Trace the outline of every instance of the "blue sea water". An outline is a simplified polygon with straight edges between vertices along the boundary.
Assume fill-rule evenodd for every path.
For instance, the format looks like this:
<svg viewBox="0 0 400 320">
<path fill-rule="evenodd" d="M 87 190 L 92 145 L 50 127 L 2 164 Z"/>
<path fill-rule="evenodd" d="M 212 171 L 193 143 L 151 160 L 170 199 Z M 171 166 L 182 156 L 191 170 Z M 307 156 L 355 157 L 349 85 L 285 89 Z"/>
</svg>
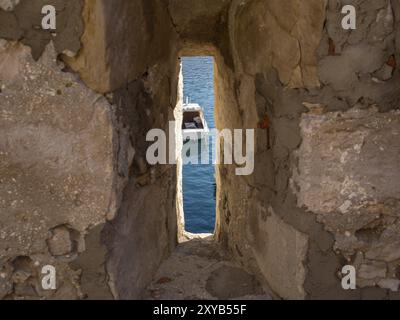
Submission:
<svg viewBox="0 0 400 320">
<path fill-rule="evenodd" d="M 216 208 L 215 191 L 215 166 L 211 163 L 209 164 L 198 164 L 200 165 L 188 164 L 183 166 L 183 192 L 185 224 L 186 231 L 194 233 L 213 233 L 215 225 L 215 212 Z M 210 129 L 215 128 L 214 115 L 214 80 L 213 76 L 214 70 L 214 62 L 212 57 L 182 57 L 184 88 L 184 98 L 189 97 L 192 103 L 197 103 L 203 107 L 205 114 L 206 120 Z M 214 146 L 210 145 L 210 152 L 213 152 L 212 147 Z"/>
</svg>

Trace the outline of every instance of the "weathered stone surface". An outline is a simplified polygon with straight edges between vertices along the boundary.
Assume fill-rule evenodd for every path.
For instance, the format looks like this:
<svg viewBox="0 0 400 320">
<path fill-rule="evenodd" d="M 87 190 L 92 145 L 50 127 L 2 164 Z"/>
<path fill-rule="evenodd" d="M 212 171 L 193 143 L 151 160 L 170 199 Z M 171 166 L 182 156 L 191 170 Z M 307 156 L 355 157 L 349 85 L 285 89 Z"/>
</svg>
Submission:
<svg viewBox="0 0 400 320">
<path fill-rule="evenodd" d="M 279 295 L 286 299 L 304 299 L 305 297 L 303 286 L 305 280 L 306 272 L 304 265 L 308 247 L 308 237 L 284 222 L 274 212 L 270 207 L 269 214 L 265 221 L 259 219 L 259 224 L 260 232 L 264 233 L 266 237 L 265 242 L 255 244 L 253 251 L 261 271 L 274 291 L 279 292 Z"/>
<path fill-rule="evenodd" d="M 13 286 L 12 285 L 11 279 L 12 273 L 12 268 L 10 264 L 8 263 L 3 263 L 1 259 L 0 262 L 0 299 L 2 299 L 7 296 L 7 295 L 12 293 Z"/>
<path fill-rule="evenodd" d="M 309 237 L 306 265 L 307 272 L 303 288 L 309 298 L 327 299 L 336 298 L 353 299 L 362 297 L 360 291 L 344 292 L 335 274 L 343 267 L 343 258 L 350 260 L 358 250 L 365 252 L 382 244 L 395 243 L 398 232 L 398 200 L 397 185 L 398 141 L 388 132 L 384 133 L 386 127 L 397 128 L 396 113 L 386 111 L 398 109 L 399 78 L 394 57 L 394 32 L 390 29 L 391 13 L 388 1 L 355 1 L 359 23 L 356 31 L 348 31 L 341 28 L 342 8 L 346 1 L 266 1 L 246 1 L 234 0 L 229 11 L 229 35 L 234 68 L 227 68 L 217 57 L 216 92 L 216 123 L 218 128 L 256 128 L 256 162 L 254 178 L 238 179 L 227 165 L 217 169 L 218 197 L 217 236 L 241 262 L 254 270 L 267 263 L 259 261 L 249 250 L 264 242 L 267 232 L 260 232 L 260 220 L 269 215 L 265 208 L 271 206 L 283 222 Z M 299 204 L 295 196 L 300 193 L 296 186 L 290 187 L 290 179 L 300 160 L 295 152 L 305 141 L 301 128 L 302 115 L 309 109 L 308 117 L 318 119 L 340 110 L 346 111 L 360 104 L 364 110 L 376 102 L 381 113 L 372 110 L 367 122 L 372 136 L 364 144 L 359 132 L 368 131 L 360 120 L 354 119 L 355 133 L 346 129 L 326 131 L 330 137 L 325 139 L 318 134 L 310 133 L 314 143 L 306 152 L 313 160 L 306 170 L 300 170 L 303 195 L 319 208 L 334 207 L 328 214 L 309 214 L 315 210 Z M 364 204 L 357 185 L 351 185 L 352 180 L 358 182 L 371 193 Z M 378 157 L 381 152 L 375 144 L 386 146 L 383 168 Z M 342 166 L 339 153 L 348 149 L 349 155 Z M 352 120 L 338 116 L 337 121 L 345 126 Z M 363 145 L 359 163 L 355 146 Z M 348 182 L 344 179 L 353 169 L 357 173 L 356 177 L 349 175 Z M 378 125 L 377 132 L 373 130 L 375 119 Z M 397 151 L 387 148 L 394 143 Z M 308 186 L 316 192 L 307 193 Z M 390 177 L 389 187 L 384 181 Z M 281 295 L 281 287 L 274 287 Z M 357 204 L 357 197 L 363 205 Z"/>
<path fill-rule="evenodd" d="M 214 40 L 211 36 L 215 35 L 213 31 L 218 30 L 220 23 L 222 23 L 221 18 L 223 11 L 227 9 L 231 1 L 232 0 L 221 0 L 217 1 L 213 0 L 204 0 L 200 1 L 196 0 L 169 0 L 169 11 L 177 32 L 184 40 L 191 41 L 205 41 L 211 42 Z"/>
<path fill-rule="evenodd" d="M 18 284 L 22 284 L 28 280 L 32 275 L 32 274 L 31 270 L 21 269 L 16 269 L 13 274 L 12 279 L 13 283 Z"/>
<path fill-rule="evenodd" d="M 360 44 L 358 45 L 349 47 L 344 50 L 340 56 L 328 56 L 320 61 L 319 69 L 320 79 L 324 84 L 332 86 L 334 90 L 340 91 L 348 88 L 358 81 L 358 74 L 363 73 L 372 73 L 378 70 L 382 66 L 382 62 L 384 59 L 385 52 L 383 52 L 381 48 L 367 44 Z M 361 55 L 363 58 L 359 59 Z"/>
<path fill-rule="evenodd" d="M 372 280 L 380 278 L 385 278 L 387 274 L 387 267 L 385 263 L 375 262 L 374 263 L 364 264 L 361 265 L 357 273 L 357 276 L 362 279 L 368 280 Z"/>
<path fill-rule="evenodd" d="M 400 259 L 400 241 L 392 241 L 395 239 L 391 239 L 391 242 L 387 241 L 387 242 L 380 245 L 378 245 L 374 247 L 370 250 L 366 252 L 366 259 L 380 260 L 388 262 L 392 262 Z"/>
<path fill-rule="evenodd" d="M 82 48 L 76 58 L 65 57 L 65 61 L 77 72 L 88 86 L 94 90 L 102 93 L 111 92 L 132 81 L 139 78 L 147 71 L 147 67 L 155 60 L 164 59 L 163 55 L 169 51 L 176 35 L 172 32 L 171 21 L 165 6 L 159 4 L 155 4 L 154 0 L 140 0 L 130 1 L 118 0 L 111 2 L 107 0 L 90 0 L 84 2 L 83 16 L 85 27 L 82 37 Z M 127 18 L 128 15 L 136 17 L 133 19 Z"/>
<path fill-rule="evenodd" d="M 350 255 L 359 248 L 370 248 L 367 258 L 389 261 L 398 259 L 398 248 L 395 244 L 398 239 L 398 226 L 396 220 L 390 218 L 398 215 L 400 184 L 398 174 L 399 153 L 400 147 L 398 137 L 400 130 L 400 114 L 396 111 L 385 114 L 378 113 L 373 109 L 368 110 L 353 110 L 346 113 L 333 113 L 320 116 L 316 115 L 304 115 L 302 122 L 303 143 L 299 150 L 299 175 L 295 174 L 294 180 L 299 187 L 298 204 L 317 214 L 320 221 L 324 223 L 327 229 L 336 234 L 336 247 Z M 379 227 L 381 231 L 374 234 L 374 227 Z"/>
<path fill-rule="evenodd" d="M 47 244 L 50 252 L 53 256 L 62 256 L 67 255 L 71 253 L 73 249 L 73 243 L 72 241 L 70 232 L 67 227 L 63 226 L 62 227 L 58 227 L 52 230 L 51 233 L 52 233 L 51 237 L 47 240 Z"/>
<path fill-rule="evenodd" d="M 116 142 L 117 159 L 114 169 L 119 175 L 116 182 L 115 207 L 119 214 L 110 218 L 103 232 L 107 253 L 106 263 L 110 286 L 115 298 L 126 299 L 142 298 L 143 291 L 150 281 L 162 261 L 174 247 L 177 241 L 176 186 L 176 166 L 150 166 L 146 161 L 146 152 L 149 145 L 145 140 L 147 133 L 154 128 L 168 128 L 168 121 L 173 120 L 178 91 L 177 87 L 179 71 L 177 37 L 166 3 L 152 0 L 118 1 L 103 1 L 86 1 L 83 14 L 86 27 L 82 40 L 82 49 L 76 58 L 64 58 L 72 68 L 79 73 L 85 83 L 98 92 L 112 92 L 106 95 L 115 105 L 117 137 Z"/>
<path fill-rule="evenodd" d="M 56 55 L 52 45 L 48 46 L 45 53 L 37 63 L 32 59 L 29 48 L 17 43 L 3 41 L 0 53 L 0 79 L 2 89 L 0 95 L 0 158 L 0 183 L 0 252 L 2 256 L 24 255 L 45 250 L 47 231 L 56 226 L 66 224 L 81 232 L 104 221 L 111 205 L 114 175 L 113 170 L 113 132 L 109 105 L 103 97 L 97 95 L 79 83 L 74 76 L 62 72 L 56 61 Z"/>
<path fill-rule="evenodd" d="M 13 12 L 0 11 L 0 37 L 9 40 L 18 40 L 31 48 L 31 52 L 35 60 L 41 56 L 48 44 L 52 41 L 58 54 L 65 53 L 72 55 L 76 54 L 80 48 L 80 39 L 83 29 L 83 24 L 81 14 L 82 0 L 72 0 L 68 1 L 58 0 L 25 0 L 13 1 L 5 1 L 12 5 Z M 56 26 L 56 30 L 43 30 L 41 25 L 43 17 L 42 8 L 46 5 L 53 5 L 57 13 Z"/>
<path fill-rule="evenodd" d="M 319 54 L 318 72 L 321 82 L 324 86 L 332 88 L 351 104 L 345 108 L 353 107 L 359 100 L 369 100 L 375 102 L 384 110 L 396 109 L 398 105 L 397 97 L 400 89 L 396 85 L 399 75 L 395 72 L 391 72 L 389 68 L 396 67 L 396 62 L 399 58 L 397 48 L 398 42 L 396 38 L 397 30 L 395 26 L 399 23 L 398 6 L 396 2 L 387 0 L 371 1 L 365 2 L 361 0 L 356 0 L 352 1 L 357 11 L 357 29 L 349 31 L 342 28 L 341 23 L 343 16 L 340 9 L 342 5 L 349 4 L 344 1 L 329 1 L 327 9 L 326 32 L 318 50 Z"/>
<path fill-rule="evenodd" d="M 146 298 L 153 300 L 199 299 L 201 300 L 234 299 L 245 300 L 249 299 L 266 300 L 273 299 L 268 291 L 264 291 L 257 279 L 252 275 L 248 274 L 245 270 L 233 262 L 224 257 L 225 251 L 216 244 L 210 236 L 206 238 L 191 239 L 182 242 L 171 256 L 163 262 L 158 271 L 151 284 L 146 291 Z"/>
<path fill-rule="evenodd" d="M 346 112 L 336 112 L 319 114 L 311 113 L 302 115 L 301 130 L 303 141 L 297 153 L 298 161 L 298 168 L 294 173 L 293 180 L 298 204 L 317 215 L 319 221 L 323 223 L 326 229 L 335 234 L 335 249 L 343 254 L 348 258 L 360 250 L 365 253 L 365 258 L 372 260 L 369 264 L 362 264 L 357 275 L 361 280 L 362 286 L 370 286 L 386 277 L 386 264 L 380 261 L 391 262 L 400 259 L 398 217 L 400 186 L 399 166 L 400 160 L 400 111 L 379 113 L 375 107 L 367 109 L 353 109 Z"/>
<path fill-rule="evenodd" d="M 301 127 L 303 142 L 297 153 L 299 164 L 298 170 L 294 175 L 294 181 L 300 189 L 297 193 L 299 206 L 305 206 L 308 210 L 320 215 L 320 219 L 326 224 L 327 228 L 334 232 L 356 231 L 385 215 L 397 215 L 398 211 L 400 188 L 400 173 L 398 165 L 400 161 L 400 146 L 398 137 L 400 133 L 400 112 L 379 113 L 374 107 L 367 110 L 354 109 L 344 113 L 329 113 L 322 115 L 304 114 L 302 118 Z"/>
<path fill-rule="evenodd" d="M 273 67 L 277 70 L 282 83 L 291 87 L 314 87 L 318 86 L 316 50 L 321 40 L 325 15 L 325 1 L 316 0 L 304 2 L 300 1 L 265 1 L 260 0 L 246 2 L 236 1 L 238 8 L 234 33 L 237 52 L 244 69 L 248 73 L 255 74 L 261 70 L 267 70 Z"/>
<path fill-rule="evenodd" d="M 100 225 L 91 230 L 85 239 L 85 251 L 80 254 L 79 257 L 70 264 L 71 268 L 75 270 L 80 270 L 79 285 L 82 292 L 86 295 L 86 299 L 93 300 L 111 300 L 114 298 L 107 282 L 110 279 L 104 266 L 106 259 L 107 249 L 101 241 L 101 232 L 105 225 Z"/>
<path fill-rule="evenodd" d="M 234 267 L 224 266 L 213 271 L 207 281 L 206 288 L 211 295 L 219 299 L 224 300 L 238 298 L 253 295 L 258 296 L 264 293 L 260 284 L 254 276 L 249 274 L 240 268 Z M 227 288 L 231 288 L 228 291 Z"/>
<path fill-rule="evenodd" d="M 6 11 L 12 11 L 16 5 L 21 1 L 19 0 L 0 0 L 0 8 Z"/>
<path fill-rule="evenodd" d="M 398 292 L 400 287 L 400 280 L 398 279 L 384 279 L 378 282 L 378 286 L 384 289 L 387 289 L 392 291 L 393 292 Z"/>
<path fill-rule="evenodd" d="M 166 1 L 144 0 L 87 0 L 21 0 L 13 12 L 0 10 L 0 38 L 17 40 L 32 47 L 33 58 L 38 59 L 49 42 L 54 39 L 56 53 L 66 53 L 65 60 L 92 89 L 104 93 L 110 103 L 86 88 L 77 77 L 61 72 L 52 51 L 52 64 L 47 64 L 48 51 L 36 64 L 20 44 L 0 43 L 0 134 L 0 257 L 12 264 L 17 256 L 29 254 L 29 269 L 14 265 L 6 275 L 0 295 L 18 299 L 25 295 L 52 298 L 111 297 L 105 283 L 107 278 L 114 297 L 123 299 L 143 297 L 144 290 L 163 261 L 174 248 L 179 230 L 179 237 L 184 237 L 179 166 L 150 166 L 145 162 L 146 134 L 152 128 L 167 128 L 167 123 L 180 113 L 178 55 L 211 55 L 215 56 L 216 122 L 217 128 L 242 129 L 256 128 L 256 165 L 254 176 L 236 177 L 234 166 L 220 166 L 217 170 L 217 239 L 226 250 L 266 287 L 270 281 L 279 296 L 296 299 L 307 298 L 384 298 L 397 284 L 400 234 L 398 186 L 398 113 L 399 99 L 400 6 L 397 1 L 381 0 L 372 1 L 354 0 L 359 15 L 357 30 L 347 31 L 341 28 L 341 6 L 349 1 L 253 0 L 174 0 Z M 173 285 L 194 288 L 187 291 L 210 297 L 204 288 L 191 285 L 194 263 L 207 266 L 208 259 L 192 258 L 179 269 L 185 272 L 175 280 L 168 274 L 166 283 L 158 283 L 152 297 L 182 297 L 182 292 Z M 356 252 L 355 265 L 367 279 L 358 278 L 359 290 L 343 291 L 337 274 L 345 260 L 352 261 Z M 36 276 L 44 264 L 55 264 L 60 277 L 57 292 L 44 292 Z M 39 30 L 42 3 L 56 5 L 60 30 L 56 33 Z M 75 234 L 65 235 L 51 249 L 65 254 L 73 246 L 72 263 L 63 256 L 50 256 L 46 243 L 52 236 L 48 231 L 65 224 Z M 212 278 L 216 296 L 227 297 L 223 281 L 232 286 L 232 278 Z M 165 263 L 173 274 L 179 252 Z M 81 6 L 84 2 L 85 33 L 82 38 Z M 207 273 L 195 275 L 204 286 Z M 102 235 L 105 246 L 100 245 L 100 230 L 107 219 Z M 375 104 L 379 106 L 380 113 L 366 108 Z M 293 179 L 292 190 L 289 182 L 295 169 L 300 169 Z M 87 232 L 87 250 L 81 240 Z"/>
</svg>

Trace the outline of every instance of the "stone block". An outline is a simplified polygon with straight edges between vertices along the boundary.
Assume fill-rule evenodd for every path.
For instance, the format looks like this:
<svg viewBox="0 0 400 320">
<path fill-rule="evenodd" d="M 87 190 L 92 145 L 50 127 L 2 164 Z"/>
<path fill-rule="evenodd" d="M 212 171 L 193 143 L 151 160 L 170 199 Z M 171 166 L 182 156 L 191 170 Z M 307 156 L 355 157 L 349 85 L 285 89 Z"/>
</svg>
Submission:
<svg viewBox="0 0 400 320">
<path fill-rule="evenodd" d="M 80 232 L 104 222 L 112 204 L 114 172 L 113 138 L 114 134 L 110 106 L 105 98 L 92 91 L 79 82 L 76 76 L 62 71 L 63 66 L 59 65 L 54 47 L 50 44 L 39 61 L 34 61 L 29 48 L 19 43 L 3 41 L 0 47 L 0 157 L 0 251 L 0 256 L 11 257 L 41 252 L 47 252 L 46 243 L 48 231 L 59 225 L 68 225 Z M 57 248 L 56 253 L 63 253 L 69 250 Z"/>
<path fill-rule="evenodd" d="M 65 227 L 57 227 L 51 231 L 52 235 L 47 241 L 47 243 L 50 253 L 54 256 L 62 256 L 67 255 L 71 253 L 73 249 L 73 243 L 71 237 L 70 231 Z"/>
<path fill-rule="evenodd" d="M 262 243 L 258 243 L 253 250 L 255 256 L 261 271 L 274 291 L 279 292 L 280 296 L 287 299 L 303 299 L 307 296 L 303 287 L 306 275 L 306 270 L 304 264 L 306 258 L 308 246 L 308 236 L 300 232 L 285 222 L 278 216 L 274 212 L 272 208 L 269 208 L 269 215 L 265 221 L 260 218 L 259 223 L 260 232 L 266 237 Z"/>
<path fill-rule="evenodd" d="M 301 123 L 302 144 L 296 153 L 298 160 L 298 167 L 294 171 L 292 182 L 293 189 L 297 196 L 298 206 L 317 214 L 319 221 L 323 223 L 328 230 L 335 233 L 339 238 L 346 234 L 353 236 L 359 230 L 368 237 L 357 239 L 365 241 L 372 232 L 376 228 L 382 231 L 386 228 L 392 227 L 393 221 L 386 217 L 399 216 L 400 195 L 400 111 L 393 111 L 385 113 L 379 113 L 377 108 L 372 107 L 368 109 L 353 109 L 346 112 L 330 112 L 320 115 L 311 113 L 303 114 Z M 353 243 L 362 243 L 355 238 Z"/>
<path fill-rule="evenodd" d="M 387 267 L 385 263 L 377 262 L 369 262 L 371 263 L 362 264 L 359 268 L 357 275 L 360 278 L 366 280 L 372 280 L 381 278 L 385 278 L 387 274 Z"/>
</svg>

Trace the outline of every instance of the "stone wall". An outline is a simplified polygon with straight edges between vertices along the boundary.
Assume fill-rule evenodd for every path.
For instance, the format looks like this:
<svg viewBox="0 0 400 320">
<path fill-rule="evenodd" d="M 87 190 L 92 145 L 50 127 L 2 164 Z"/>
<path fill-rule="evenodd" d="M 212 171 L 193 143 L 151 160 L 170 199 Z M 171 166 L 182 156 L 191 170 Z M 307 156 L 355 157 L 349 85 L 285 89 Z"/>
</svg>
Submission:
<svg viewBox="0 0 400 320">
<path fill-rule="evenodd" d="M 292 299 L 315 298 L 377 298 L 394 297 L 395 293 L 386 289 L 398 290 L 397 261 L 398 168 L 398 120 L 399 75 L 396 65 L 398 58 L 398 3 L 393 1 L 355 2 L 359 24 L 356 31 L 346 31 L 341 28 L 341 9 L 346 1 L 287 1 L 233 1 L 229 13 L 229 31 L 234 66 L 230 80 L 225 77 L 216 85 L 219 91 L 229 92 L 235 97 L 236 103 L 225 103 L 225 111 L 217 110 L 218 125 L 222 127 L 258 128 L 255 172 L 252 177 L 245 178 L 235 177 L 233 168 L 219 167 L 219 237 L 242 264 L 260 274 L 278 295 Z M 345 292 L 341 287 L 340 272 L 345 264 L 353 264 L 357 269 L 359 289 Z"/>
<path fill-rule="evenodd" d="M 72 270 L 68 264 L 77 258 L 79 254 L 88 249 L 85 243 L 85 236 L 91 228 L 104 222 L 107 216 L 114 216 L 113 186 L 115 178 L 113 167 L 114 158 L 113 149 L 115 134 L 111 107 L 105 98 L 82 85 L 75 76 L 62 71 L 62 66 L 58 64 L 53 43 L 48 44 L 38 62 L 33 60 L 30 48 L 18 43 L 1 40 L 0 58 L 1 62 L 0 76 L 1 82 L 1 143 L 0 190 L 1 197 L 0 222 L 1 230 L 0 257 L 4 278 L 0 281 L 14 282 L 14 288 L 8 284 L 0 288 L 1 297 L 26 295 L 33 297 L 42 294 L 38 277 L 43 266 L 50 264 L 62 269 L 59 280 L 62 284 L 54 297 L 73 297 L 82 294 L 75 278 L 79 277 L 79 270 Z"/>
<path fill-rule="evenodd" d="M 49 33 L 40 29 L 42 0 L 14 3 L 2 2 L 0 30 L 1 44 L 0 54 L 1 157 L 1 205 L 0 216 L 1 236 L 0 253 L 2 274 L 0 296 L 8 298 L 50 296 L 40 288 L 41 269 L 44 264 L 56 265 L 59 290 L 50 293 L 52 298 L 139 298 L 161 262 L 175 246 L 177 240 L 176 195 L 176 166 L 150 168 L 145 161 L 147 131 L 153 128 L 168 128 L 168 121 L 174 119 L 174 109 L 177 102 L 179 66 L 174 44 L 176 37 L 166 8 L 154 1 L 108 1 L 46 1 L 59 11 L 57 33 Z"/>
<path fill-rule="evenodd" d="M 147 131 L 154 128 L 168 129 L 168 122 L 178 116 L 182 101 L 178 55 L 207 55 L 215 56 L 216 125 L 220 129 L 256 129 L 255 173 L 250 176 L 236 176 L 234 165 L 220 165 L 217 169 L 217 216 L 216 239 L 235 259 L 281 297 L 287 299 L 359 298 L 397 298 L 400 265 L 398 220 L 399 204 L 399 87 L 400 5 L 394 0 L 353 1 L 358 13 L 357 31 L 346 31 L 341 28 L 341 9 L 348 1 L 210 0 L 125 0 L 45 1 L 59 9 L 60 26 L 55 34 L 39 30 L 41 0 L 2 0 L 0 4 L 0 132 L 0 263 L 0 298 L 48 296 L 39 288 L 40 268 L 43 264 L 56 264 L 61 285 L 51 298 L 140 298 L 162 260 L 167 257 L 182 234 L 180 187 L 180 165 L 151 166 L 145 160 Z M 344 291 L 341 287 L 340 270 L 346 263 L 357 267 L 358 290 Z"/>
</svg>

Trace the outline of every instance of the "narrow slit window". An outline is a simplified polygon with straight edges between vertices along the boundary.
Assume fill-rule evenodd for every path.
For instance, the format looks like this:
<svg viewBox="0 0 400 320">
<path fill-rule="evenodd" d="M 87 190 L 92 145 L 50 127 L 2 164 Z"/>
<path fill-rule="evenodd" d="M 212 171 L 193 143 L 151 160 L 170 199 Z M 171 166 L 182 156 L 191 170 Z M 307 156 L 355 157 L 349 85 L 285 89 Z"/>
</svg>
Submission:
<svg viewBox="0 0 400 320">
<path fill-rule="evenodd" d="M 196 149 L 198 153 L 194 156 L 198 158 L 196 164 L 191 163 L 183 164 L 183 206 L 185 222 L 185 231 L 196 234 L 214 233 L 216 214 L 216 195 L 215 166 L 212 160 L 215 146 L 212 143 L 212 131 L 215 127 L 214 114 L 214 61 L 213 57 L 207 56 L 197 56 L 195 57 L 182 57 L 183 78 L 184 88 L 184 98 L 182 127 L 184 138 L 184 150 L 191 149 Z M 193 155 L 187 153 L 182 157 L 192 157 Z M 185 139 L 190 135 L 190 139 Z M 187 144 L 192 144 L 189 148 Z"/>
</svg>

